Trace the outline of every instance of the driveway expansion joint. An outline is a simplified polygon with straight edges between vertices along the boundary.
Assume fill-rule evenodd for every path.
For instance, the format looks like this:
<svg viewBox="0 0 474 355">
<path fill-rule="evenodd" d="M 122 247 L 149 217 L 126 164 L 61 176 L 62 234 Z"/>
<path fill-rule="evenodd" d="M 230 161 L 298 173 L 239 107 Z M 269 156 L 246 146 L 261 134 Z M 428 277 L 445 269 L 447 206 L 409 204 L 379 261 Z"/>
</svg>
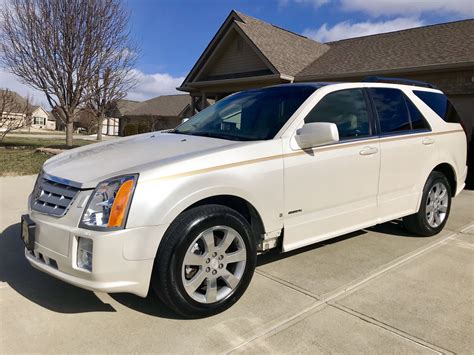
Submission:
<svg viewBox="0 0 474 355">
<path fill-rule="evenodd" d="M 452 351 L 441 347 L 439 345 L 433 344 L 425 340 L 415 336 L 381 321 L 351 308 L 340 304 L 335 301 L 331 301 L 326 303 L 329 305 L 327 306 L 335 308 L 351 316 L 359 318 L 361 320 L 378 327 L 384 330 L 392 333 L 406 340 L 428 349 L 434 352 L 441 354 L 456 354 Z"/>
</svg>

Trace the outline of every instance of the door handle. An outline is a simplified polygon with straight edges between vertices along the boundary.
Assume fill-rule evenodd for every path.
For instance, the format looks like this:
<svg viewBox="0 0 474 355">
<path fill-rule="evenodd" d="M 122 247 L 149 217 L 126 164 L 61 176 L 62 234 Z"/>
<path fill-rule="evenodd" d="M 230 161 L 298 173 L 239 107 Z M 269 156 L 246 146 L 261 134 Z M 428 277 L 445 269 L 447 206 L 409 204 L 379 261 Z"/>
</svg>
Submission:
<svg viewBox="0 0 474 355">
<path fill-rule="evenodd" d="M 425 145 L 431 145 L 435 143 L 435 141 L 433 139 L 429 138 L 425 138 L 422 140 L 422 144 Z"/>
<path fill-rule="evenodd" d="M 377 153 L 378 151 L 379 150 L 375 147 L 365 147 L 358 153 L 361 155 L 372 155 Z"/>
</svg>

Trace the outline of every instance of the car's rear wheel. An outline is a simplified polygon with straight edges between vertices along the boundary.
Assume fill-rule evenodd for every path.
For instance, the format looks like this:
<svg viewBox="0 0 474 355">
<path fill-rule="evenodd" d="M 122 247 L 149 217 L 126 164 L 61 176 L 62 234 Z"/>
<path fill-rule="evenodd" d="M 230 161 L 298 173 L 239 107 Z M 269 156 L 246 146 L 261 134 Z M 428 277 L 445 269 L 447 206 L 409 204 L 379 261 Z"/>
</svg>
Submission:
<svg viewBox="0 0 474 355">
<path fill-rule="evenodd" d="M 423 236 L 431 236 L 439 233 L 444 227 L 447 221 L 450 212 L 451 204 L 451 192 L 450 185 L 445 175 L 434 170 L 430 175 L 424 187 L 420 208 L 418 213 L 408 216 L 403 219 L 406 229 L 416 234 Z"/>
<path fill-rule="evenodd" d="M 256 260 L 256 248 L 249 224 L 244 217 L 234 210 L 221 205 L 207 205 L 197 207 L 183 213 L 173 222 L 163 238 L 156 258 L 152 285 L 153 289 L 164 303 L 176 312 L 186 317 L 202 317 L 221 312 L 235 303 L 242 295 L 250 283 L 254 271 Z"/>
</svg>

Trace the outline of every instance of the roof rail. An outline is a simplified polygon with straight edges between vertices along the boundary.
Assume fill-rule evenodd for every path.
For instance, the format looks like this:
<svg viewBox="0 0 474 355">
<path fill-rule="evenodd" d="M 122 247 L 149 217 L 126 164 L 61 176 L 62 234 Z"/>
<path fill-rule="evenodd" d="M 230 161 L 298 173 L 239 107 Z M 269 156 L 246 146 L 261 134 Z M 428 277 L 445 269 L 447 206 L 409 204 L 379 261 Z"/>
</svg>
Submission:
<svg viewBox="0 0 474 355">
<path fill-rule="evenodd" d="M 431 88 L 436 89 L 436 87 L 432 84 L 426 82 L 408 79 L 401 78 L 385 77 L 373 76 L 369 76 L 362 79 L 362 82 L 373 82 L 388 83 L 399 84 L 417 86 Z"/>
</svg>

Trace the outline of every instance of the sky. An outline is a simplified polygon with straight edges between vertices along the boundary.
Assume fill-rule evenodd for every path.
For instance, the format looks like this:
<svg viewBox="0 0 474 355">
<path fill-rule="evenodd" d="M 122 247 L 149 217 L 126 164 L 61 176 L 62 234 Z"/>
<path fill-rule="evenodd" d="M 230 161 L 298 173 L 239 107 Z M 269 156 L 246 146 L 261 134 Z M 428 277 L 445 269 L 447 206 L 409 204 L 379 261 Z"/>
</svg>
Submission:
<svg viewBox="0 0 474 355">
<path fill-rule="evenodd" d="M 132 38 L 140 48 L 140 55 L 135 71 L 138 78 L 138 85 L 129 93 L 127 98 L 142 101 L 161 95 L 178 93 L 176 89 L 190 70 L 232 9 L 239 11 L 321 42 L 325 42 L 445 22 L 455 21 L 474 17 L 474 0 L 238 0 L 123 0 L 125 6 L 130 12 L 130 29 Z M 0 87 L 6 87 L 23 95 L 30 95 L 37 104 L 46 104 L 43 94 L 34 91 L 11 74 L 4 68 L 0 68 Z M 5 6 L 7 0 L 0 0 L 0 6 Z"/>
</svg>

